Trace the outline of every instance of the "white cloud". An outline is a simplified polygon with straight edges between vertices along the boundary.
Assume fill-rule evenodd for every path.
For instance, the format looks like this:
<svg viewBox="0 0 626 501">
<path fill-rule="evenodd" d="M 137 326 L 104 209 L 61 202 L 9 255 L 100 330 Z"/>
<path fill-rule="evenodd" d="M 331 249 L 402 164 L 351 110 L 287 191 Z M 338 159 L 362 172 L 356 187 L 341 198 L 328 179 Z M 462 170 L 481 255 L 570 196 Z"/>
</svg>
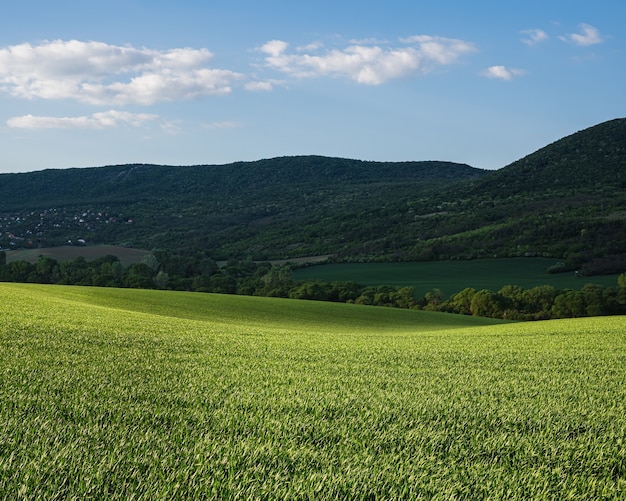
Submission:
<svg viewBox="0 0 626 501">
<path fill-rule="evenodd" d="M 33 129 L 50 129 L 54 128 L 71 129 L 103 129 L 124 126 L 140 127 L 149 122 L 159 121 L 158 115 L 140 113 L 140 114 L 126 112 L 113 110 L 110 111 L 95 113 L 89 116 L 67 117 L 58 117 L 26 115 L 12 118 L 7 121 L 7 125 L 12 128 Z M 167 129 L 170 124 L 163 122 L 162 126 Z"/>
<path fill-rule="evenodd" d="M 206 49 L 177 48 L 164 51 L 126 46 L 118 46 L 97 42 L 67 41 L 57 40 L 33 46 L 27 43 L 0 49 L 0 90 L 16 97 L 28 99 L 73 99 L 90 104 L 118 106 L 132 104 L 149 105 L 157 102 L 196 98 L 210 95 L 230 93 L 232 82 L 242 79 L 243 75 L 227 70 L 210 68 L 208 64 L 213 55 Z"/>
<path fill-rule="evenodd" d="M 251 91 L 270 91 L 274 88 L 272 82 L 266 81 L 252 81 L 244 84 L 244 89 Z"/>
<path fill-rule="evenodd" d="M 258 50 L 266 54 L 265 62 L 268 67 L 296 77 L 309 77 L 322 76 L 345 77 L 360 83 L 370 85 L 378 85 L 393 79 L 404 77 L 413 74 L 425 74 L 437 68 L 455 63 L 464 55 L 476 51 L 474 44 L 456 39 L 420 35 L 401 40 L 404 46 L 383 48 L 379 45 L 354 44 L 342 49 L 333 49 L 318 53 L 314 49 L 305 54 L 297 50 L 295 54 L 288 52 L 289 45 L 285 41 L 275 40 L 268 42 Z"/>
<path fill-rule="evenodd" d="M 581 33 L 574 33 L 559 37 L 563 41 L 574 43 L 575 45 L 582 46 L 588 46 L 598 44 L 604 42 L 597 28 L 587 24 L 580 24 Z"/>
<path fill-rule="evenodd" d="M 527 30 L 524 30 L 520 32 L 526 37 L 522 38 L 522 42 L 530 46 L 534 46 L 539 44 L 549 39 L 548 34 L 544 31 L 540 29 L 531 29 Z"/>
<path fill-rule="evenodd" d="M 314 42 L 303 46 L 297 47 L 296 51 L 301 52 L 314 51 L 319 49 L 323 47 L 323 44 L 320 42 Z"/>
<path fill-rule="evenodd" d="M 260 51 L 265 53 L 273 57 L 278 57 L 287 49 L 288 45 L 286 42 L 279 40 L 272 40 L 267 42 L 259 48 Z"/>
<path fill-rule="evenodd" d="M 497 66 L 492 66 L 483 72 L 483 75 L 492 78 L 504 80 L 508 81 L 520 76 L 522 76 L 526 73 L 524 70 L 513 68 L 509 68 L 505 66 L 499 65 L 495 65 Z"/>
</svg>

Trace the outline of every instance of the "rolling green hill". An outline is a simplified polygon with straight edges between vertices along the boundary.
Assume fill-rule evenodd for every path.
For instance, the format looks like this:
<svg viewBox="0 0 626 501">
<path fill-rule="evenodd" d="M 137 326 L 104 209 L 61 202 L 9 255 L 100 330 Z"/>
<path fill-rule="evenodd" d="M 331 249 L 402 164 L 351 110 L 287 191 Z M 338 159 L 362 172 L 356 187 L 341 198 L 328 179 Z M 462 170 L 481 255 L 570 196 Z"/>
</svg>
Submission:
<svg viewBox="0 0 626 501">
<path fill-rule="evenodd" d="M 218 295 L 0 283 L 0 430 L 0 491 L 8 498 L 61 499 L 313 499 L 528 498 L 621 499 L 626 493 L 626 466 L 625 316 L 532 323 L 506 323 L 461 316 L 350 305 Z"/>
<path fill-rule="evenodd" d="M 256 260 L 284 259 L 331 254 L 345 261 L 414 261 L 487 257 L 548 256 L 566 260 L 572 269 L 586 262 L 623 254 L 626 244 L 626 119 L 617 119 L 577 132 L 499 170 L 485 171 L 464 165 L 441 162 L 371 162 L 314 156 L 279 158 L 225 165 L 176 167 L 148 165 L 126 165 L 84 169 L 49 170 L 24 174 L 0 174 L 0 247 L 9 248 L 48 246 L 78 242 L 122 245 L 149 250 L 201 252 L 217 260 L 252 258 Z M 601 271 L 609 271 L 600 263 L 595 267 Z"/>
</svg>

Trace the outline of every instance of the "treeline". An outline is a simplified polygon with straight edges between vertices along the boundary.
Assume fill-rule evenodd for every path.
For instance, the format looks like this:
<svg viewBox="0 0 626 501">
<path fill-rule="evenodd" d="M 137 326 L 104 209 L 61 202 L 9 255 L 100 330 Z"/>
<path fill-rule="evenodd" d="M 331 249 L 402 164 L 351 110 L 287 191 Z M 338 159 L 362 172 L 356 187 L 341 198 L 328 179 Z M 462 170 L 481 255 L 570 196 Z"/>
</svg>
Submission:
<svg viewBox="0 0 626 501">
<path fill-rule="evenodd" d="M 413 287 L 396 288 L 386 285 L 368 286 L 351 281 L 326 282 L 321 280 L 294 282 L 290 266 L 275 266 L 270 263 L 230 260 L 220 269 L 212 259 L 202 255 L 186 256 L 157 251 L 142 262 L 124 266 L 116 256 L 107 256 L 91 261 L 81 258 L 62 262 L 42 255 L 35 264 L 24 261 L 6 262 L 6 254 L 0 251 L 0 281 L 33 283 L 172 290 L 260 296 L 351 303 L 380 306 L 417 309 L 513 320 L 537 320 L 605 315 L 626 314 L 626 274 L 622 272 L 614 289 L 588 283 L 581 290 L 559 289 L 547 285 L 526 289 L 510 284 L 496 292 L 488 290 L 465 289 L 447 299 L 436 289 L 417 299 Z"/>
<path fill-rule="evenodd" d="M 540 320 L 594 316 L 626 314 L 626 274 L 621 274 L 618 281 L 618 288 L 609 288 L 594 284 L 585 284 L 581 290 L 557 289 L 549 285 L 539 286 L 528 289 L 513 285 L 507 285 L 497 292 L 467 288 L 452 296 L 449 300 L 439 301 L 436 293 L 431 293 L 431 298 L 424 307 L 431 310 L 477 316 L 515 320 Z"/>
<path fill-rule="evenodd" d="M 329 283 L 320 281 L 304 282 L 293 282 L 291 266 L 274 266 L 270 263 L 230 260 L 221 268 L 211 259 L 201 255 L 186 256 L 165 251 L 158 251 L 146 257 L 143 262 L 124 267 L 118 257 L 110 255 L 87 262 L 83 257 L 61 262 L 49 257 L 40 257 L 36 263 L 21 261 L 6 262 L 6 254 L 0 250 L 0 281 L 30 283 L 171 290 L 315 300 L 410 308 L 417 306 L 414 296 L 414 289 L 409 287 L 398 289 L 386 285 L 371 287 L 350 281 Z"/>
</svg>

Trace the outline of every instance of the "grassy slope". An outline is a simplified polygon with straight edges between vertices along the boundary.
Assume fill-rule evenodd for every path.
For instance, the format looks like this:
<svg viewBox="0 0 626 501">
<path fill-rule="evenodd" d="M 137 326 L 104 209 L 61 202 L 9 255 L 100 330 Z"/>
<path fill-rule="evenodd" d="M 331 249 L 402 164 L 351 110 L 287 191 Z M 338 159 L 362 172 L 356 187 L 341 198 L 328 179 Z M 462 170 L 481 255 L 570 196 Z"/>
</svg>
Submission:
<svg viewBox="0 0 626 501">
<path fill-rule="evenodd" d="M 555 264 L 558 260 L 545 258 L 501 258 L 499 259 L 484 259 L 465 261 L 446 261 L 403 263 L 356 263 L 320 265 L 296 270 L 293 277 L 297 280 L 306 280 L 321 279 L 329 281 L 345 281 L 350 280 L 369 285 L 377 285 L 384 284 L 398 287 L 413 286 L 416 290 L 416 295 L 420 297 L 435 288 L 441 289 L 444 294 L 451 295 L 467 287 L 497 291 L 505 285 L 517 285 L 527 288 L 548 284 L 558 288 L 580 289 L 587 283 L 595 283 L 614 288 L 617 284 L 617 275 L 582 277 L 578 278 L 571 272 L 556 274 L 546 274 L 547 268 Z"/>
<path fill-rule="evenodd" d="M 517 498 L 618 499 L 626 493 L 626 317 L 509 324 L 435 314 L 349 305 L 149 291 L 0 284 L 2 298 L 0 325 L 0 491 L 11 497 L 113 498 L 304 497 Z"/>
<path fill-rule="evenodd" d="M 225 325 L 231 328 L 236 326 L 274 332 L 277 328 L 289 332 L 323 332 L 340 334 L 345 331 L 352 333 L 420 332 L 501 323 L 490 319 L 467 317 L 449 314 L 369 307 L 358 305 L 347 305 L 332 303 L 256 297 L 213 294 L 187 293 L 168 291 L 114 289 L 109 292 L 96 288 L 54 286 L 48 289 L 54 297 L 131 312 L 138 312 L 159 316 L 205 321 L 215 325 Z"/>
</svg>

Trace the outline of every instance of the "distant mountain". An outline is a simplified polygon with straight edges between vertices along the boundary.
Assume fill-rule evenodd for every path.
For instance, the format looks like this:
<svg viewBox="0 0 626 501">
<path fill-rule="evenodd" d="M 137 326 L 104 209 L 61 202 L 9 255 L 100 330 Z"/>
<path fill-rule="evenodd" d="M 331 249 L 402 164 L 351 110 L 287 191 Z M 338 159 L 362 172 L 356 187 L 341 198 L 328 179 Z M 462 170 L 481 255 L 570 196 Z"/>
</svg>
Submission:
<svg viewBox="0 0 626 501">
<path fill-rule="evenodd" d="M 566 260 L 569 267 L 626 253 L 626 119 L 618 119 L 594 126 L 553 143 L 497 171 L 487 171 L 460 164 L 444 162 L 372 162 L 315 156 L 284 157 L 223 165 L 182 166 L 127 165 L 0 175 L 0 246 L 7 248 L 46 246 L 80 242 L 124 245 L 151 250 L 160 249 L 183 253 L 201 253 L 217 260 L 230 258 L 281 259 L 330 254 L 345 260 L 402 260 L 463 259 L 492 256 L 544 255 Z"/>
<path fill-rule="evenodd" d="M 19 174 L 0 174 L 0 210 L 5 211 L 98 202 L 121 204 L 148 201 L 158 204 L 157 200 L 179 201 L 180 197 L 198 197 L 201 203 L 211 204 L 216 200 L 232 201 L 232 197 L 261 198 L 275 192 L 293 195 L 314 193 L 320 190 L 337 191 L 338 187 L 413 184 L 420 192 L 427 188 L 438 187 L 457 180 L 477 178 L 486 172 L 466 165 L 443 162 L 373 162 L 316 156 L 295 156 L 220 165 L 170 166 L 139 164 L 73 169 L 55 169 Z"/>
<path fill-rule="evenodd" d="M 142 248 L 202 249 L 219 259 L 246 256 L 258 258 L 289 257 L 321 252 L 334 248 L 334 242 L 323 235 L 337 228 L 327 228 L 325 221 L 353 213 L 360 213 L 393 202 L 421 197 L 450 184 L 483 176 L 487 172 L 466 165 L 443 162 L 371 162 L 314 156 L 300 156 L 229 164 L 178 167 L 150 165 L 125 165 L 96 168 L 52 170 L 21 174 L 0 174 L 0 216 L 4 234 L 0 242 L 3 247 L 59 245 L 80 240 L 97 243 L 124 244 Z"/>
</svg>

